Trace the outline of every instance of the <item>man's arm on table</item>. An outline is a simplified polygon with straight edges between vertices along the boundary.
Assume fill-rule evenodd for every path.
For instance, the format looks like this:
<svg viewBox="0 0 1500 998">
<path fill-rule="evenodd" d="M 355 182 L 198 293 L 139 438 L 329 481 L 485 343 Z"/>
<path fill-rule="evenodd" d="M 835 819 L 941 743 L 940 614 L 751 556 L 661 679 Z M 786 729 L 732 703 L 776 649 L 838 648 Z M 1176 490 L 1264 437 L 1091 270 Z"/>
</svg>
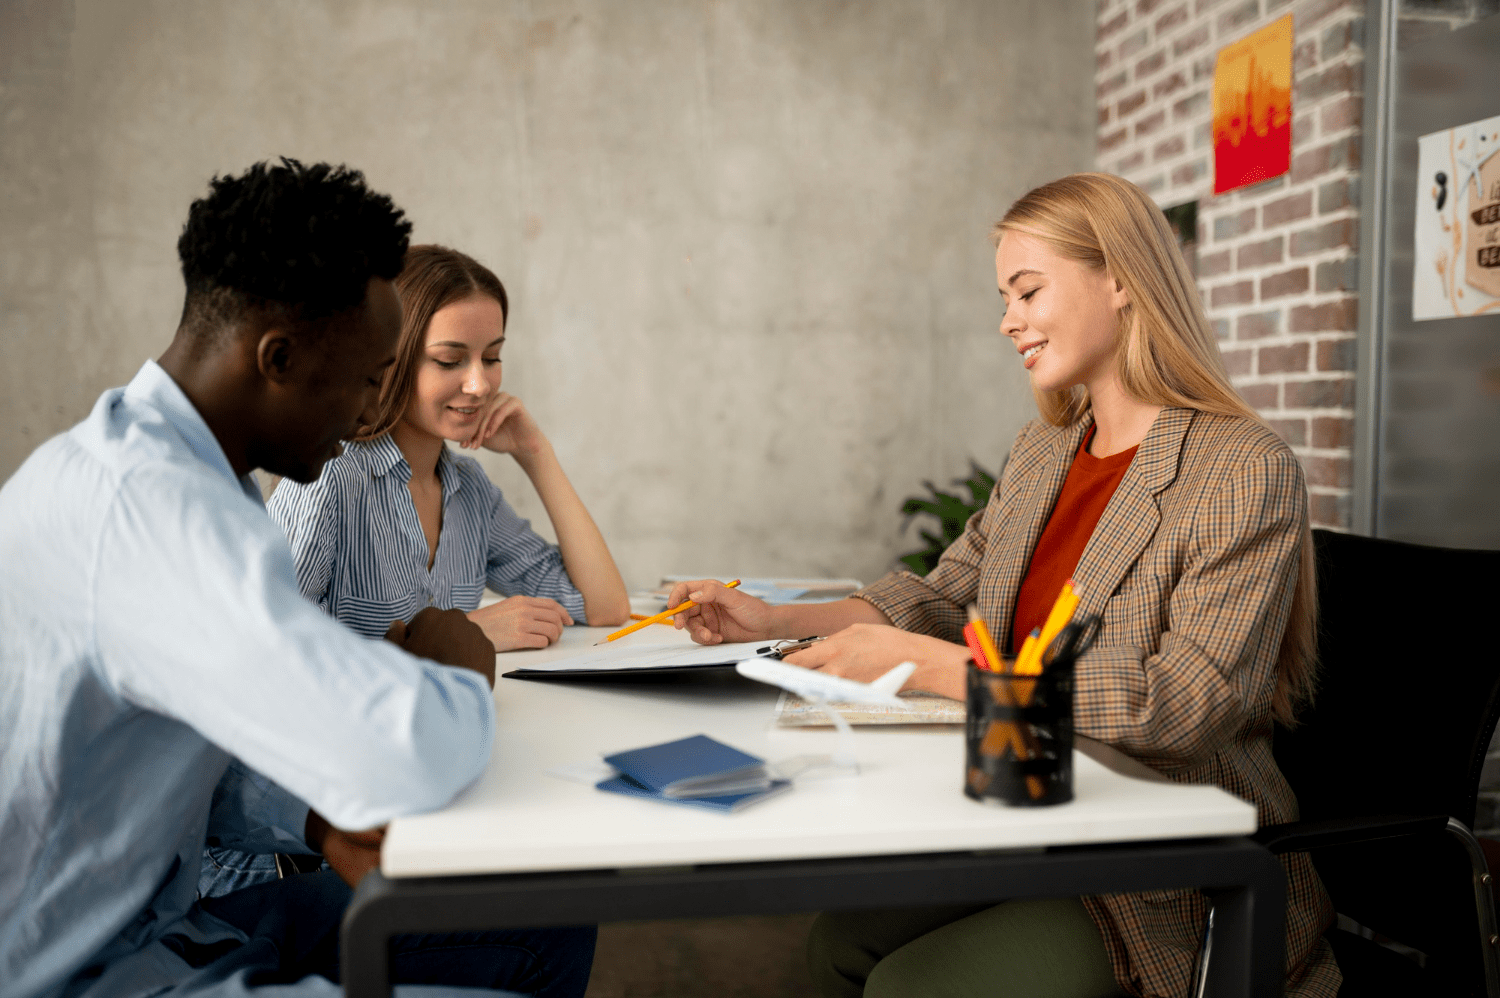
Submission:
<svg viewBox="0 0 1500 998">
<path fill-rule="evenodd" d="M 331 865 L 352 887 L 378 863 L 384 828 L 361 831 L 337 830 L 303 801 L 235 758 L 215 789 L 208 830 L 210 843 L 253 853 L 322 853 Z M 458 611 L 439 611 L 428 607 L 408 625 L 400 621 L 394 621 L 386 639 L 424 657 L 481 673 L 493 687 L 494 652 L 479 628 Z"/>
<path fill-rule="evenodd" d="M 135 473 L 122 487 L 103 535 L 93 600 L 97 651 L 106 673 L 128 701 L 179 719 L 313 807 L 339 829 L 375 828 L 394 817 L 440 807 L 477 777 L 487 763 L 494 732 L 492 650 L 488 654 L 488 676 L 416 658 L 387 642 L 367 641 L 331 619 L 301 597 L 285 542 L 277 525 L 247 501 L 207 503 L 181 475 Z"/>
</svg>

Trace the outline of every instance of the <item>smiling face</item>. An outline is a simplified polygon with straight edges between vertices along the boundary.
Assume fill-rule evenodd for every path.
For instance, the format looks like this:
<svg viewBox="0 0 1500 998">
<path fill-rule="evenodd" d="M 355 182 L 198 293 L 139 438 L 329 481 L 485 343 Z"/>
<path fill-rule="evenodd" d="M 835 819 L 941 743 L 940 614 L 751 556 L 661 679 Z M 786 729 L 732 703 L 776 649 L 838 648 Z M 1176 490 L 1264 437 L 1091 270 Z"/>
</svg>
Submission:
<svg viewBox="0 0 1500 998">
<path fill-rule="evenodd" d="M 1092 388 L 1115 376 L 1117 350 L 1117 311 L 1130 300 L 1106 270 L 1097 270 L 1063 256 L 1042 239 L 1022 232 L 1006 231 L 996 252 L 997 283 L 1007 307 L 1000 329 L 1015 345 L 1036 389 L 1058 392 L 1081 384 Z"/>
<path fill-rule="evenodd" d="M 500 350 L 504 340 L 504 312 L 498 300 L 478 293 L 437 310 L 428 324 L 423 355 L 419 358 L 414 387 L 404 421 L 412 427 L 445 440 L 465 440 L 472 436 L 486 405 L 498 391 L 501 383 Z"/>
</svg>

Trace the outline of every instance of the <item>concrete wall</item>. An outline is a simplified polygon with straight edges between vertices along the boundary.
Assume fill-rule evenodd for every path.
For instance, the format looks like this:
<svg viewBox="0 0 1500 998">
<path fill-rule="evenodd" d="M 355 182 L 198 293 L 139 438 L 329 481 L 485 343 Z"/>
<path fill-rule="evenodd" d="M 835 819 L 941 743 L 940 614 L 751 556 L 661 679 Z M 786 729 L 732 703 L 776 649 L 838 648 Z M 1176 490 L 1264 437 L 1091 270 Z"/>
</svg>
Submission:
<svg viewBox="0 0 1500 998">
<path fill-rule="evenodd" d="M 928 479 L 949 480 L 974 456 L 993 468 L 1033 409 L 1022 368 L 995 332 L 1000 313 L 986 228 L 1026 188 L 1093 162 L 1092 19 L 1086 0 L 979 0 L 612 2 L 150 2 L 5 0 L 0 6 L 0 368 L 0 480 L 40 442 L 83 417 L 101 389 L 124 381 L 168 344 L 182 301 L 174 245 L 188 206 L 210 177 L 277 154 L 354 164 L 409 211 L 417 240 L 450 243 L 491 264 L 513 294 L 505 384 L 530 404 L 606 533 L 632 587 L 673 571 L 877 576 L 916 539 L 900 534 L 899 502 Z M 515 464 L 494 459 L 489 469 L 526 516 L 546 518 Z"/>
</svg>

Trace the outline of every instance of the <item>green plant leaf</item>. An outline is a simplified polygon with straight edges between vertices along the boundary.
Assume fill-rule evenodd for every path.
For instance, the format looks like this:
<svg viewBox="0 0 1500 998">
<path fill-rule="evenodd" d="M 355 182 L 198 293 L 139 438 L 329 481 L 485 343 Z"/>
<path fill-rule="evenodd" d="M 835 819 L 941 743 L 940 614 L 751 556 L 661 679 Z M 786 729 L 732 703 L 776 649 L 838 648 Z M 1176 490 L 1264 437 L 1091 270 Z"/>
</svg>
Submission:
<svg viewBox="0 0 1500 998">
<path fill-rule="evenodd" d="M 901 511 L 905 519 L 903 530 L 917 516 L 929 516 L 936 520 L 941 536 L 928 529 L 919 528 L 918 534 L 927 544 L 927 548 L 901 556 L 900 561 L 918 575 L 925 575 L 934 568 L 949 545 L 961 536 L 970 518 L 986 506 L 997 479 L 971 459 L 969 477 L 954 479 L 954 484 L 965 488 L 970 498 L 966 501 L 959 495 L 938 489 L 930 480 L 922 482 L 930 496 L 910 496 L 902 502 Z"/>
</svg>

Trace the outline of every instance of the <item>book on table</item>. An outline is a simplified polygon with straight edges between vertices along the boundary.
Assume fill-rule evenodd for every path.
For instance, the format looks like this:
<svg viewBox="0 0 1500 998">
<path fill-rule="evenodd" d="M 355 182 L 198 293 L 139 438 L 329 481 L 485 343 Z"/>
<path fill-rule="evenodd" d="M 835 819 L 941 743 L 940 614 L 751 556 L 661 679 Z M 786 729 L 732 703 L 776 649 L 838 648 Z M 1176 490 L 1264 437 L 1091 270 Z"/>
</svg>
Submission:
<svg viewBox="0 0 1500 998">
<path fill-rule="evenodd" d="M 762 760 L 702 734 L 608 756 L 603 760 L 618 771 L 620 775 L 598 782 L 597 788 L 604 791 L 723 812 L 733 812 L 791 789 L 791 782 L 774 776 Z"/>
</svg>

